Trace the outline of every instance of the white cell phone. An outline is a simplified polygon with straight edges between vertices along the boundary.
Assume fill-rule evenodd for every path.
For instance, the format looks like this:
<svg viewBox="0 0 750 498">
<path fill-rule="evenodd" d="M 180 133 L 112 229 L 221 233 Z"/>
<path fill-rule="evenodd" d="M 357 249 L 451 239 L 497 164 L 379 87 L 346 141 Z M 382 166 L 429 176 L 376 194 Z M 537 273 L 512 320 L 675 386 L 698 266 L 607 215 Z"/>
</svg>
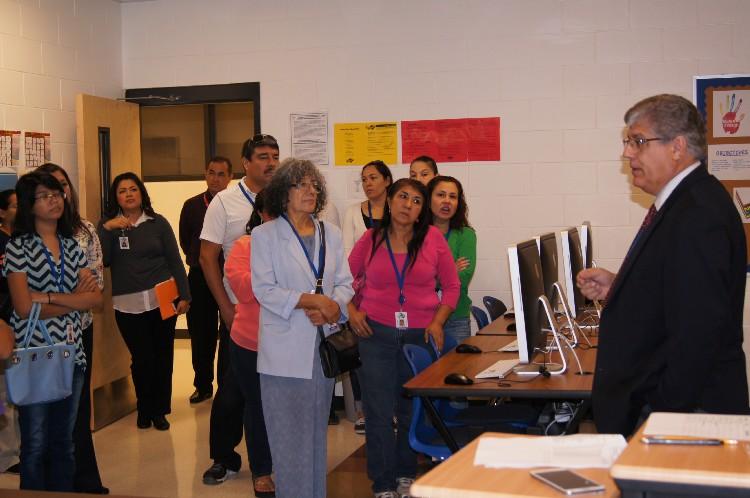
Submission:
<svg viewBox="0 0 750 498">
<path fill-rule="evenodd" d="M 601 492 L 605 490 L 604 486 L 581 475 L 573 471 L 565 469 L 543 469 L 529 471 L 532 476 L 559 491 L 567 495 L 572 495 L 586 493 Z"/>
</svg>

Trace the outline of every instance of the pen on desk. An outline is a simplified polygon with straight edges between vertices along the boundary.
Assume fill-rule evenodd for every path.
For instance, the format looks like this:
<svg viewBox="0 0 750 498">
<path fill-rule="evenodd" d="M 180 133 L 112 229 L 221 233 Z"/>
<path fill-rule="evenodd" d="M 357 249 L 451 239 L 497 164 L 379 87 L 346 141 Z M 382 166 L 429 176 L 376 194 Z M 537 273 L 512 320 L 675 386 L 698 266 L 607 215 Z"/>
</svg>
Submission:
<svg viewBox="0 0 750 498">
<path fill-rule="evenodd" d="M 641 438 L 641 442 L 645 444 L 681 445 L 717 446 L 722 445 L 734 445 L 738 444 L 738 440 L 732 439 L 702 438 L 683 436 L 645 436 Z"/>
</svg>

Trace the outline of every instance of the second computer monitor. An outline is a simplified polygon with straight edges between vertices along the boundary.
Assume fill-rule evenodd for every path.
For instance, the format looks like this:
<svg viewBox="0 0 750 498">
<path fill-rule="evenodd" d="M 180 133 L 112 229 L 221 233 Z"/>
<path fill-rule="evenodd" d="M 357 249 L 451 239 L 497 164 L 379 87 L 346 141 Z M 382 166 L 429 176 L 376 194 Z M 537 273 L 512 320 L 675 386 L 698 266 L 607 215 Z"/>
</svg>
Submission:
<svg viewBox="0 0 750 498">
<path fill-rule="evenodd" d="M 593 268 L 593 249 L 592 234 L 591 223 L 588 221 L 584 221 L 580 228 L 580 233 L 581 249 L 583 260 L 583 266 L 586 268 Z"/>
<path fill-rule="evenodd" d="M 553 307 L 556 305 L 555 300 L 556 294 L 553 285 L 559 281 L 557 245 L 555 233 L 549 233 L 539 236 L 537 239 L 542 271 L 545 294 Z"/>
<path fill-rule="evenodd" d="M 538 298 L 545 293 L 544 283 L 542 275 L 542 265 L 536 240 L 531 240 L 509 247 L 508 252 L 513 300 L 515 312 L 517 340 L 519 351 L 519 359 L 521 363 L 529 363 L 533 357 L 535 352 L 544 345 L 546 334 L 543 330 L 544 318 L 542 306 Z"/>
<path fill-rule="evenodd" d="M 585 299 L 576 284 L 576 278 L 579 272 L 584 269 L 583 257 L 581 249 L 581 244 L 577 228 L 573 227 L 561 232 L 561 241 L 562 255 L 564 270 L 564 284 L 569 306 L 576 316 L 582 312 L 585 307 Z"/>
</svg>

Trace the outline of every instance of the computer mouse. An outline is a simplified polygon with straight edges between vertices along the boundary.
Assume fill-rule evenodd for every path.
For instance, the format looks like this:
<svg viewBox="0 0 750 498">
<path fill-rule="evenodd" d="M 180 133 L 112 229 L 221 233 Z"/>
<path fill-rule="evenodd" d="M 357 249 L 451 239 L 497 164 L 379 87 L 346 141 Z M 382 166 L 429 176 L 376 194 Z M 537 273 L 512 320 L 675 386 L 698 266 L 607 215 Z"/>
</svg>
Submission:
<svg viewBox="0 0 750 498">
<path fill-rule="evenodd" d="M 506 331 L 511 332 L 517 332 L 516 323 L 511 323 L 506 327 Z"/>
<path fill-rule="evenodd" d="M 458 385 L 470 385 L 474 383 L 473 380 L 465 375 L 458 373 L 450 373 L 445 377 L 444 382 L 445 384 Z"/>
<path fill-rule="evenodd" d="M 511 320 L 515 319 L 515 314 L 512 312 L 508 312 L 503 315 L 504 317 L 505 318 Z"/>
<path fill-rule="evenodd" d="M 464 353 L 477 354 L 482 353 L 482 351 L 479 347 L 469 344 L 460 344 L 456 347 L 455 351 L 458 353 Z"/>
</svg>

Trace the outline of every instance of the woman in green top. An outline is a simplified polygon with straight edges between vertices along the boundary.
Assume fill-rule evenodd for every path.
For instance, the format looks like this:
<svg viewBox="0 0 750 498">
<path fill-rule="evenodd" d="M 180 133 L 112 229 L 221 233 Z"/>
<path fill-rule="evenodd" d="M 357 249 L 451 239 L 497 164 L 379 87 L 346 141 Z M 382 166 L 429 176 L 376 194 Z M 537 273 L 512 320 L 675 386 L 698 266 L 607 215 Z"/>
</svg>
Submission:
<svg viewBox="0 0 750 498">
<path fill-rule="evenodd" d="M 428 185 L 431 224 L 438 228 L 445 236 L 455 261 L 461 286 L 459 299 L 456 308 L 444 326 L 444 333 L 451 336 L 460 342 L 471 335 L 470 319 L 471 301 L 468 295 L 468 288 L 474 273 L 476 265 L 476 234 L 469 224 L 467 217 L 467 207 L 461 183 L 455 178 L 448 176 L 435 176 Z"/>
</svg>

